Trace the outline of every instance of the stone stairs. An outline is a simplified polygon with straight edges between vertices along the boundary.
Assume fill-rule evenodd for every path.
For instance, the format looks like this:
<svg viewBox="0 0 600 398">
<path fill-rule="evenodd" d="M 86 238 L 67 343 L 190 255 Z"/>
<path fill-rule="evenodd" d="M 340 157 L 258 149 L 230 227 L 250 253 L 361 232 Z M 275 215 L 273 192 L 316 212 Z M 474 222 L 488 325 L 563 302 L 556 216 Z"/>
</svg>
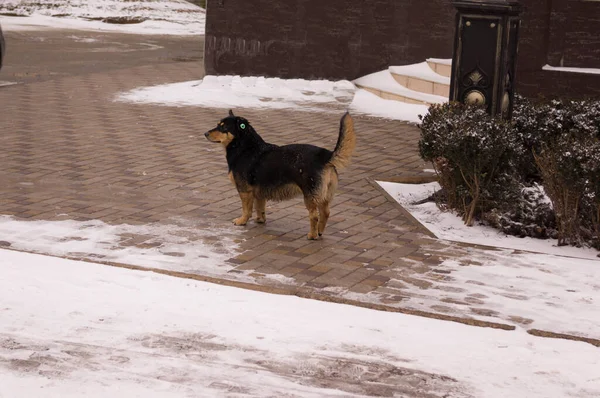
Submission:
<svg viewBox="0 0 600 398">
<path fill-rule="evenodd" d="M 431 58 L 423 62 L 411 65 L 397 66 L 392 66 L 387 69 L 354 80 L 354 84 L 358 87 L 366 90 L 384 99 L 401 101 L 406 103 L 430 105 L 436 103 L 448 102 L 451 70 L 451 59 L 439 59 Z"/>
</svg>

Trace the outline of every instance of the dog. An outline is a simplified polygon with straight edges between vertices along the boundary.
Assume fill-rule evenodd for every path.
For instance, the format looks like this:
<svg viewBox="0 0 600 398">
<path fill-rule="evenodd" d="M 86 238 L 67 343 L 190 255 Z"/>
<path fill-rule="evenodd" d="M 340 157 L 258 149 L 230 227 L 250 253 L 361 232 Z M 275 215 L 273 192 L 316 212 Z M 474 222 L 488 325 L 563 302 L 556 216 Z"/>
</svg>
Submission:
<svg viewBox="0 0 600 398">
<path fill-rule="evenodd" d="M 234 225 L 244 226 L 252 216 L 253 206 L 256 211 L 256 223 L 266 223 L 266 204 L 267 200 L 284 201 L 302 195 L 309 214 L 310 230 L 306 237 L 310 240 L 314 240 L 323 235 L 330 213 L 330 205 L 334 197 L 338 182 L 338 172 L 348 165 L 356 145 L 356 139 L 353 120 L 348 112 L 340 120 L 339 136 L 334 151 L 308 144 L 293 144 L 280 146 L 265 142 L 245 118 L 235 116 L 230 109 L 229 115 L 218 123 L 217 127 L 206 132 L 205 136 L 209 141 L 222 144 L 225 149 L 230 181 L 235 185 L 241 199 L 242 215 L 233 221 Z"/>
</svg>

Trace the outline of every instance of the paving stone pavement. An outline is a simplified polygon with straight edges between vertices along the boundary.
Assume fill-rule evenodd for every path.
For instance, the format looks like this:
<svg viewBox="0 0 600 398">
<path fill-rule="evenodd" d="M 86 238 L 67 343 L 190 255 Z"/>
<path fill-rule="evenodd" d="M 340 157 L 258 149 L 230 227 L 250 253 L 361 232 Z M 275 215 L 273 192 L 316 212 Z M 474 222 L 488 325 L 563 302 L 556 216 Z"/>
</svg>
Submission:
<svg viewBox="0 0 600 398">
<path fill-rule="evenodd" d="M 192 107 L 172 107 L 114 102 L 116 94 L 139 87 L 198 79 L 202 77 L 201 55 L 194 53 L 190 56 L 179 55 L 170 59 L 149 56 L 146 66 L 125 62 L 120 69 L 111 61 L 106 68 L 97 65 L 91 70 L 73 68 L 68 74 L 34 80 L 26 79 L 15 85 L 0 87 L 0 165 L 0 214 L 26 220 L 100 220 L 109 224 L 133 224 L 170 223 L 174 217 L 191 221 L 200 228 L 227 226 L 240 214 L 239 198 L 228 179 L 223 150 L 204 139 L 203 134 L 226 114 L 226 110 Z M 416 127 L 402 122 L 357 116 L 355 122 L 358 139 L 356 154 L 350 167 L 341 173 L 340 183 L 324 238 L 316 242 L 307 240 L 308 216 L 301 199 L 268 205 L 266 225 L 249 222 L 237 238 L 241 253 L 229 259 L 231 279 L 242 273 L 265 285 L 303 287 L 325 295 L 345 295 L 359 301 L 371 301 L 401 307 L 406 299 L 416 294 L 435 299 L 425 309 L 434 313 L 508 321 L 508 315 L 486 311 L 484 300 L 461 301 L 444 300 L 438 282 L 451 279 L 447 272 L 435 268 L 446 258 L 458 258 L 467 266 L 465 246 L 435 240 L 373 181 L 431 176 L 423 170 L 430 167 L 419 158 L 416 150 L 419 133 Z M 247 117 L 267 141 L 279 144 L 302 142 L 334 148 L 341 112 L 313 113 L 285 110 L 236 109 L 237 113 Z M 12 35 L 24 46 L 19 51 L 34 51 L 31 38 Z M 19 75 L 9 67 L 0 76 L 4 80 L 19 80 Z M 58 51 L 47 53 L 47 57 L 69 56 Z M 133 244 L 142 246 L 148 237 L 141 236 Z M 130 57 L 141 57 L 137 52 L 128 52 Z M 189 37 L 185 46 L 195 48 Z M 158 45 L 164 39 L 153 38 Z M 17 64 L 19 54 L 12 56 Z M 531 320 L 520 320 L 524 326 Z"/>
</svg>

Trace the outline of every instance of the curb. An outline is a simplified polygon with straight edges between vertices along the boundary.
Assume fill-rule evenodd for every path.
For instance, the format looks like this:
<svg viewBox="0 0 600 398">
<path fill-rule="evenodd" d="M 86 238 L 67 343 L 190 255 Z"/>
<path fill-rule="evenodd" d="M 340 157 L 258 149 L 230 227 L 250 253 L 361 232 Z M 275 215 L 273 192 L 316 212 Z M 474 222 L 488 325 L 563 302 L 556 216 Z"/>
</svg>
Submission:
<svg viewBox="0 0 600 398">
<path fill-rule="evenodd" d="M 427 228 L 386 191 L 378 184 L 376 180 L 369 177 L 366 177 L 367 181 L 378 191 L 402 213 L 406 217 L 418 228 L 419 232 L 425 235 L 430 238 L 437 239 L 439 238 Z M 386 182 L 405 182 L 410 180 L 410 183 L 420 183 L 425 181 L 418 180 L 421 182 L 411 182 L 413 181 L 417 181 L 418 176 L 414 179 L 404 178 L 398 178 L 392 179 L 388 178 L 379 180 Z M 427 179 L 427 177 L 423 177 L 423 179 Z M 431 182 L 430 180 L 425 182 Z"/>
</svg>

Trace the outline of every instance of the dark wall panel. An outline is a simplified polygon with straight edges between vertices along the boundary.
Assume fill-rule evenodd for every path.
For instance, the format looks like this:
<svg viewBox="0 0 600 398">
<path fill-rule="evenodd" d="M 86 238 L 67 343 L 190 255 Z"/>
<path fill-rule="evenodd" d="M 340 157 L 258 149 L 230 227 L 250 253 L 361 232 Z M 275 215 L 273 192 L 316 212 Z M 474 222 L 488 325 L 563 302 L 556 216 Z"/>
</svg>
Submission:
<svg viewBox="0 0 600 398">
<path fill-rule="evenodd" d="M 447 0 L 428 0 L 424 9 L 422 2 L 411 0 L 375 0 L 367 1 L 325 0 L 249 1 L 239 0 L 209 0 L 207 10 L 206 43 L 206 63 L 207 73 L 220 73 L 257 74 L 284 77 L 323 78 L 355 78 L 393 64 L 422 61 L 426 57 L 450 57 L 453 37 L 452 24 L 447 22 L 453 19 L 453 11 Z"/>
<path fill-rule="evenodd" d="M 549 24 L 549 40 L 548 59 L 550 64 L 554 66 L 587 67 L 600 68 L 600 1 L 580 0 L 553 0 Z"/>
<path fill-rule="evenodd" d="M 389 66 L 420 62 L 429 57 L 451 58 L 454 32 L 454 9 L 449 0 L 255 0 L 208 0 L 205 51 L 205 66 L 208 74 L 260 75 L 287 78 L 302 78 L 353 79 Z M 544 64 L 586 67 L 600 67 L 600 2 L 579 0 L 520 0 L 523 7 L 517 74 L 518 91 L 528 96 L 551 92 L 556 95 L 596 94 L 600 85 L 600 75 L 573 76 L 573 74 L 541 72 L 541 68 Z"/>
</svg>

